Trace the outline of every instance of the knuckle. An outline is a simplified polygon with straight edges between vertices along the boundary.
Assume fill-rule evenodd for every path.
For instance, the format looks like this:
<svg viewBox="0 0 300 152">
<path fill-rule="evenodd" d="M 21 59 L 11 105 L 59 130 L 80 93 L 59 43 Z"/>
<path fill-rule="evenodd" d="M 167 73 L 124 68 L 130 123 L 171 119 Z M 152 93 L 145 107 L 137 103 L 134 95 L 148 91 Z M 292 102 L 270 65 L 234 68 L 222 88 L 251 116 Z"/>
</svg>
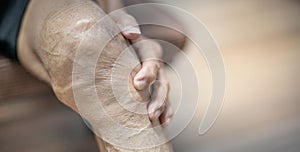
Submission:
<svg viewBox="0 0 300 152">
<path fill-rule="evenodd" d="M 152 82 L 153 81 L 156 79 L 156 73 L 152 72 L 150 73 L 149 74 L 149 78 Z"/>
<path fill-rule="evenodd" d="M 155 70 L 152 69 L 150 70 L 151 69 L 147 70 L 148 72 L 145 77 L 146 77 L 146 80 L 147 78 L 149 82 L 151 82 L 155 80 L 156 80 L 157 75 L 157 71 L 156 73 Z"/>
<path fill-rule="evenodd" d="M 159 61 L 157 60 L 153 60 L 153 70 L 154 68 L 156 72 L 157 71 L 161 68 L 161 65 Z"/>
</svg>

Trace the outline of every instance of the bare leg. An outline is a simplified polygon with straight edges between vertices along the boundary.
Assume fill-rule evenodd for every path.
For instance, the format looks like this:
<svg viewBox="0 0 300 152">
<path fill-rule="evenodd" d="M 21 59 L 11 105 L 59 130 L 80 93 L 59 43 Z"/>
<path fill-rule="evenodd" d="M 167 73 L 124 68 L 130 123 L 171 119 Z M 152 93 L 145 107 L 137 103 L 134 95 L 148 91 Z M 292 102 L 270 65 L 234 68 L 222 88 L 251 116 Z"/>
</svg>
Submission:
<svg viewBox="0 0 300 152">
<path fill-rule="evenodd" d="M 84 38 L 83 34 L 92 28 L 101 29 L 99 33 L 91 33 L 95 39 L 100 40 L 110 35 L 109 31 L 117 29 L 111 21 L 103 24 L 96 24 L 105 14 L 96 4 L 90 1 L 80 0 L 32 0 L 26 13 L 20 33 L 18 44 L 19 59 L 24 66 L 35 75 L 46 82 L 51 85 L 57 97 L 65 104 L 78 112 L 73 96 L 72 79 L 72 73 L 75 53 Z M 102 84 L 97 86 L 98 96 L 105 96 L 112 93 L 112 86 L 104 83 L 111 78 L 113 63 L 127 46 L 125 41 L 120 34 L 117 38 L 109 42 L 105 48 L 97 63 L 96 73 L 102 79 L 96 79 L 96 84 Z M 149 126 L 150 122 L 147 115 L 138 114 L 129 112 L 122 108 L 114 106 L 118 104 L 115 98 L 110 98 L 110 106 L 105 107 L 112 112 L 112 118 L 126 126 L 142 130 L 145 126 Z M 110 143 L 98 139 L 101 149 L 108 151 L 136 151 L 132 149 L 125 149 L 121 147 L 111 145 Z M 137 151 L 173 151 L 168 145 L 163 145 L 147 149 L 142 149 Z M 87 48 L 96 46 L 92 41 L 82 45 Z M 141 98 L 147 98 L 147 94 L 140 94 L 136 90 L 132 89 L 133 94 L 139 94 Z M 139 140 L 145 142 L 153 142 L 145 136 Z M 129 59 L 121 64 L 125 65 L 133 59 Z M 122 114 L 122 118 L 128 121 L 122 122 L 121 117 L 117 116 Z M 125 82 L 120 80 L 120 83 L 128 83 L 132 86 L 131 82 Z M 106 131 L 115 131 L 108 127 Z M 127 103 L 133 106 L 137 103 Z M 130 126 L 131 123 L 135 125 Z"/>
</svg>

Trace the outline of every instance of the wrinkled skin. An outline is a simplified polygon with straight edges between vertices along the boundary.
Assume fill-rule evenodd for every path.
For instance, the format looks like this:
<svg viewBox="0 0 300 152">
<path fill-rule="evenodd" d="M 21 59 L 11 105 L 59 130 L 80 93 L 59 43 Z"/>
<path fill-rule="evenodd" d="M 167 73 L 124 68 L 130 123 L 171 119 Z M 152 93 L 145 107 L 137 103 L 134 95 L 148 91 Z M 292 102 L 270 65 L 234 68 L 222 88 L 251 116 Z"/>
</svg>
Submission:
<svg viewBox="0 0 300 152">
<path fill-rule="evenodd" d="M 55 93 L 59 100 L 77 112 L 79 112 L 74 99 L 72 81 L 72 73 L 75 54 L 77 49 L 81 49 L 80 44 L 85 37 L 85 33 L 92 28 L 104 29 L 97 33 L 93 33 L 97 39 L 101 39 L 106 36 L 110 36 L 109 30 L 116 30 L 114 26 L 113 22 L 109 22 L 101 24 L 96 24 L 105 14 L 98 5 L 90 1 L 76 0 L 56 0 L 52 1 L 40 0 L 32 1 L 24 18 L 22 27 L 20 31 L 18 43 L 18 55 L 21 62 L 32 74 L 51 85 Z M 97 62 L 96 71 L 97 76 L 95 80 L 97 86 L 98 96 L 105 96 L 112 93 L 112 88 L 111 84 L 105 82 L 111 79 L 113 63 L 127 45 L 126 41 L 121 34 L 117 38 L 110 41 L 103 51 Z M 114 111 L 110 115 L 112 119 L 125 126 L 140 129 L 151 127 L 151 122 L 148 117 L 148 115 L 129 112 L 121 107 L 113 106 L 106 106 L 106 111 Z M 105 141 L 98 138 L 97 140 L 102 151 L 147 151 L 151 152 L 158 151 L 173 151 L 167 143 L 156 147 L 137 150 L 129 149 L 113 145 Z M 147 101 L 150 95 L 136 90 L 130 78 L 128 81 L 119 80 L 121 84 L 129 84 L 131 87 L 130 91 L 138 96 L 143 100 Z M 144 142 L 152 141 L 145 135 L 141 135 L 138 139 Z M 115 98 L 110 98 L 109 105 L 116 105 L 118 104 Z M 92 43 L 86 43 L 84 48 L 94 47 L 96 44 Z M 133 59 L 124 60 L 123 66 L 132 60 L 140 60 L 137 58 Z M 140 70 L 141 66 L 137 66 L 134 70 L 136 73 Z M 108 127 L 106 129 L 109 131 L 115 131 Z M 135 106 L 136 103 L 127 103 Z M 88 118 L 89 121 L 93 121 L 92 118 Z M 164 136 L 158 132 L 157 135 Z M 125 119 L 127 121 L 121 121 Z M 126 118 L 127 116 L 131 119 Z M 137 142 L 133 140 L 132 142 Z"/>
</svg>

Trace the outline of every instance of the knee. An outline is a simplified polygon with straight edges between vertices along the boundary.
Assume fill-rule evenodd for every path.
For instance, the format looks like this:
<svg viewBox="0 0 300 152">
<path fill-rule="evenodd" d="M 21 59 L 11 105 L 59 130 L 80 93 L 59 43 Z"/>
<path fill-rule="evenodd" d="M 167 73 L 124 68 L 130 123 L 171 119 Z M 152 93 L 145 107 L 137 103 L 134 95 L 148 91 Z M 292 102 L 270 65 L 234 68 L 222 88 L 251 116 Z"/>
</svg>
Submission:
<svg viewBox="0 0 300 152">
<path fill-rule="evenodd" d="M 65 6 L 56 10 L 48 15 L 45 20 L 39 33 L 39 40 L 38 42 L 40 46 L 41 51 L 45 51 L 50 53 L 59 55 L 61 53 L 69 54 L 70 52 L 65 51 L 73 51 L 72 48 L 76 48 L 77 43 L 82 39 L 84 32 L 91 28 L 98 20 L 102 18 L 105 14 L 95 3 L 88 1 L 85 2 L 80 2 Z M 65 52 L 58 52 L 63 50 Z"/>
<path fill-rule="evenodd" d="M 100 20 L 105 14 L 94 2 L 85 1 L 60 8 L 53 12 L 48 15 L 44 22 L 37 38 L 37 52 L 50 78 L 50 82 L 53 89 L 57 97 L 63 102 L 67 105 L 74 109 L 77 109 L 73 100 L 72 87 L 72 72 L 73 64 L 75 56 L 77 50 L 80 46 L 82 41 L 86 36 L 85 34 L 88 30 L 92 28 L 94 24 Z"/>
</svg>

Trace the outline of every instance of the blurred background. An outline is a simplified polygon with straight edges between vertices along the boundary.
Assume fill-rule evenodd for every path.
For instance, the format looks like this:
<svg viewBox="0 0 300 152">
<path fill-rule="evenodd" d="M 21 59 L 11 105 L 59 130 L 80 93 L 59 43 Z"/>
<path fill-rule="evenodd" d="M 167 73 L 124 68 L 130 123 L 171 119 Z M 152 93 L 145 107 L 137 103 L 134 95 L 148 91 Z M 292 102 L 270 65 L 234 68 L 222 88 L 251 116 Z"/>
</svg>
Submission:
<svg viewBox="0 0 300 152">
<path fill-rule="evenodd" d="M 300 68 L 300 1 L 292 0 L 219 0 L 201 1 L 187 0 L 183 1 L 177 0 L 172 1 L 161 0 L 157 2 L 168 3 L 183 8 L 199 18 L 206 26 L 218 44 L 223 55 L 226 72 L 226 92 L 224 104 L 219 117 L 213 127 L 204 135 L 198 136 L 198 128 L 209 100 L 211 86 L 210 73 L 204 58 L 190 41 L 184 49 L 197 69 L 199 84 L 202 88 L 200 94 L 200 103 L 194 118 L 184 131 L 172 141 L 176 152 L 283 152 L 300 152 L 300 82 L 299 78 Z M 4 57 L 0 57 L 0 152 L 67 152 L 98 151 L 92 133 L 87 129 L 79 116 L 61 104 L 54 96 L 50 88 L 29 75 L 21 66 Z M 178 97 L 179 88 L 175 85 L 177 80 L 170 69 L 168 75 L 171 82 L 171 91 L 170 98 L 173 103 L 179 102 Z M 180 55 L 172 61 L 180 68 L 183 59 Z M 189 104 L 190 100 L 187 98 L 182 100 L 182 104 Z M 172 123 L 181 124 L 180 120 Z M 190 94 L 198 93 L 188 90 Z"/>
<path fill-rule="evenodd" d="M 205 89 L 200 91 L 200 103 L 197 113 L 192 121 L 186 129 L 173 141 L 176 151 L 201 152 L 269 152 L 300 152 L 300 82 L 299 78 L 300 64 L 300 1 L 290 0 L 253 0 L 249 1 L 241 0 L 240 1 L 234 0 L 223 1 L 219 0 L 205 1 L 189 1 L 177 1 L 177 6 L 182 7 L 196 15 L 206 26 L 217 42 L 223 55 L 226 73 L 226 94 L 223 108 L 219 117 L 214 125 L 205 135 L 199 136 L 198 132 L 200 121 L 203 117 L 209 98 L 211 86 L 209 71 L 202 56 L 197 54 L 196 48 L 192 45 L 188 45 L 186 49 L 193 63 L 202 68 L 197 71 L 199 76 L 200 86 Z M 187 99 L 182 99 L 184 104 L 190 101 Z M 173 62 L 180 63 L 180 59 Z M 171 87 L 173 92 L 175 92 L 174 87 Z"/>
</svg>

